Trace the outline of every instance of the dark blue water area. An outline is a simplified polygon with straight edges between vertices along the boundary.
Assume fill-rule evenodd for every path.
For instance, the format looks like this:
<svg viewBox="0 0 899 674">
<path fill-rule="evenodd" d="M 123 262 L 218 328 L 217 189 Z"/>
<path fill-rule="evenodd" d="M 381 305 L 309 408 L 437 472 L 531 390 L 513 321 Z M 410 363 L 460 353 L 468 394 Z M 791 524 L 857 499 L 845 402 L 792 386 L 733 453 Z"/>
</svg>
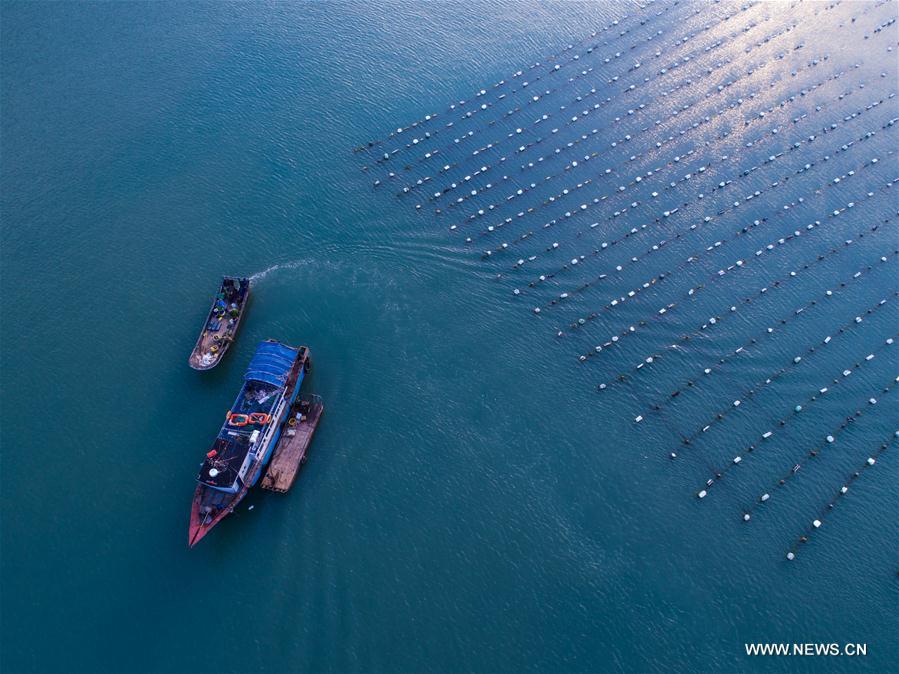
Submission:
<svg viewBox="0 0 899 674">
<path fill-rule="evenodd" d="M 2 669 L 11 672 L 227 671 L 891 671 L 897 659 L 896 479 L 897 193 L 896 5 L 888 2 L 700 3 L 500 3 L 6 3 L 0 6 L 2 273 Z M 187 520 L 195 472 L 235 394 L 259 339 L 310 345 L 315 365 L 305 389 L 322 395 L 326 410 L 307 464 L 289 495 L 255 493 L 193 550 L 186 548 Z M 198 374 L 185 363 L 222 272 L 250 275 L 254 294 L 239 338 L 219 368 Z M 867 643 L 865 657 L 749 657 L 744 643 Z"/>
</svg>

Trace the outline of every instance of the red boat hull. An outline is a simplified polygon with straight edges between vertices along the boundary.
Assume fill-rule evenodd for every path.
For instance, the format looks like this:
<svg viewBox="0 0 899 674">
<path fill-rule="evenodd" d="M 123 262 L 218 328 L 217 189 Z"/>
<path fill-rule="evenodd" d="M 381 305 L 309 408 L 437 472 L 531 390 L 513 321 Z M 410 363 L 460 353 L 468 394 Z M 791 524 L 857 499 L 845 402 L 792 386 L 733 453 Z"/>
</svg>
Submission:
<svg viewBox="0 0 899 674">
<path fill-rule="evenodd" d="M 209 488 L 199 484 L 195 490 L 191 508 L 188 541 L 191 548 L 205 536 L 212 528 L 233 511 L 234 507 L 241 501 L 247 490 L 243 489 L 235 495 L 233 500 L 226 507 L 216 510 L 214 514 L 202 514 L 201 509 L 201 501 L 205 490 Z"/>
</svg>

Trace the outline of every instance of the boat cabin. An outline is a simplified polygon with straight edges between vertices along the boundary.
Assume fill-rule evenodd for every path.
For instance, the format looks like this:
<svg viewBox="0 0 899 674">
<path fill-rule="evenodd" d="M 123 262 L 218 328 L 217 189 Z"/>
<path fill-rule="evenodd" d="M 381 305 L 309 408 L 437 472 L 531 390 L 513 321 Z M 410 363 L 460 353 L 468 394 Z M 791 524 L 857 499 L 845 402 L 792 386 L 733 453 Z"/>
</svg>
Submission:
<svg viewBox="0 0 899 674">
<path fill-rule="evenodd" d="M 274 342 L 263 342 L 252 359 L 244 378 L 244 384 L 237 398 L 226 416 L 225 422 L 206 456 L 197 478 L 198 482 L 214 489 L 235 494 L 243 487 L 249 470 L 263 460 L 289 401 L 285 401 L 285 392 L 291 381 L 295 362 L 307 353 L 305 348 L 293 349 Z"/>
</svg>

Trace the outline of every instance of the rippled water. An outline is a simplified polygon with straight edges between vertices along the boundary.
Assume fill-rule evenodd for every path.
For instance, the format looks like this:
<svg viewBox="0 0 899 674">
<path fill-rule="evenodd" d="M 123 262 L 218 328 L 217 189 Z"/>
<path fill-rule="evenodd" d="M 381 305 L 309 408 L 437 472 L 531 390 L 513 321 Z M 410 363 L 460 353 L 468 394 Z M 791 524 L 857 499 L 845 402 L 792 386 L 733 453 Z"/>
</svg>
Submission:
<svg viewBox="0 0 899 674">
<path fill-rule="evenodd" d="M 4 671 L 135 671 L 888 670 L 897 658 L 895 390 L 896 362 L 896 212 L 896 6 L 891 3 L 599 3 L 211 4 L 8 4 L 2 6 L 3 417 L 2 664 Z M 187 551 L 186 530 L 193 476 L 259 339 L 309 344 L 316 364 L 307 388 L 324 396 L 326 413 L 300 480 L 288 496 L 256 493 L 197 548 Z M 240 338 L 220 368 L 201 375 L 185 363 L 221 273 L 252 274 L 255 295 Z M 866 658 L 746 658 L 744 642 L 867 642 Z M 436 112 L 438 116 L 391 138 L 388 134 Z"/>
</svg>

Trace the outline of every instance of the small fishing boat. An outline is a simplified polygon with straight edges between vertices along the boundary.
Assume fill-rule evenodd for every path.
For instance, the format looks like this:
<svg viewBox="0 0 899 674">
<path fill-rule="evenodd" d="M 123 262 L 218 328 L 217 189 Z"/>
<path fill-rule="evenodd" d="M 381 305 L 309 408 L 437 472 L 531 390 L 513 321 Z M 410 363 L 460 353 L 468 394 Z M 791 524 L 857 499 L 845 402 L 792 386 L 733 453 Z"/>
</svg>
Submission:
<svg viewBox="0 0 899 674">
<path fill-rule="evenodd" d="M 298 399 L 286 417 L 280 437 L 267 470 L 260 484 L 261 488 L 274 492 L 285 493 L 291 488 L 302 464 L 306 462 L 308 449 L 323 412 L 323 404 L 320 396 L 313 394 L 303 394 Z"/>
<path fill-rule="evenodd" d="M 218 364 L 234 340 L 249 299 L 250 289 L 250 282 L 248 278 L 244 278 L 225 276 L 223 280 L 220 289 L 213 302 L 202 331 L 190 356 L 189 363 L 192 368 L 198 370 L 209 370 Z"/>
<path fill-rule="evenodd" d="M 310 367 L 310 355 L 307 346 L 293 347 L 268 339 L 259 345 L 244 376 L 244 383 L 200 469 L 191 508 L 188 541 L 191 548 L 236 507 L 260 478 L 278 442 L 286 415 L 293 408 L 305 375 Z"/>
</svg>

